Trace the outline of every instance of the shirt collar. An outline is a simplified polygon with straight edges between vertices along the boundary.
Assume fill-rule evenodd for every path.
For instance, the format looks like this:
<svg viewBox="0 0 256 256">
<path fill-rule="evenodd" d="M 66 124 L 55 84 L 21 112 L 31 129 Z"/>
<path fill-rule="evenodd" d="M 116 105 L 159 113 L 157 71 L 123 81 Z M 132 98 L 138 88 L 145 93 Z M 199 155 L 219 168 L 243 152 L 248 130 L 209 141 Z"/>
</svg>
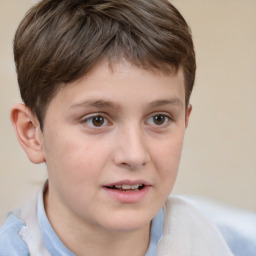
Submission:
<svg viewBox="0 0 256 256">
<path fill-rule="evenodd" d="M 42 187 L 38 196 L 38 200 L 37 211 L 38 220 L 44 243 L 45 246 L 51 255 L 74 256 L 76 255 L 70 251 L 63 243 L 57 235 L 53 229 L 49 221 L 45 211 L 44 204 L 44 194 L 47 190 L 48 184 L 47 180 Z M 160 239 L 162 235 L 163 230 L 164 212 L 163 207 L 155 217 L 152 221 L 151 227 L 150 242 L 147 252 L 144 256 L 155 256 L 157 252 L 157 244 Z"/>
</svg>

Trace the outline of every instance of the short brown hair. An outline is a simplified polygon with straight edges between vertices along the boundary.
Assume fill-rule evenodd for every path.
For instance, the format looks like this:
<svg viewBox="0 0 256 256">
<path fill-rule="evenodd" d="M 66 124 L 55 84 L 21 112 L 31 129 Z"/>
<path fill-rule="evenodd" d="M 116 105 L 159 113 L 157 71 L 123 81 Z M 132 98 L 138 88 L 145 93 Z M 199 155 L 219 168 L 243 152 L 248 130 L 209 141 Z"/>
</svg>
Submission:
<svg viewBox="0 0 256 256">
<path fill-rule="evenodd" d="M 190 30 L 185 20 L 176 8 L 167 0 L 43 0 L 29 10 L 16 31 L 14 42 L 14 55 L 21 96 L 25 104 L 37 116 L 42 129 L 45 112 L 50 101 L 61 86 L 74 81 L 85 75 L 100 59 L 105 58 L 110 62 L 115 58 L 124 58 L 139 67 L 146 69 L 154 68 L 166 72 L 170 72 L 171 68 L 177 70 L 182 65 L 185 77 L 185 96 L 187 105 L 194 83 L 196 66 L 194 48 Z"/>
</svg>

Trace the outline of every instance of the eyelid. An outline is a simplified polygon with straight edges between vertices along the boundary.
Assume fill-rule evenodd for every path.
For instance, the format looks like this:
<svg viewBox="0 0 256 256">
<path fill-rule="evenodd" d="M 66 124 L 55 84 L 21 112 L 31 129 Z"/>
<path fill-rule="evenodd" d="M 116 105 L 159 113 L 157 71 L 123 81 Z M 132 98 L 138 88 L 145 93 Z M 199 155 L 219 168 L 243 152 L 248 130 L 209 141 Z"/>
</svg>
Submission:
<svg viewBox="0 0 256 256">
<path fill-rule="evenodd" d="M 85 125 L 85 124 L 89 122 L 88 121 L 93 119 L 95 117 L 103 117 L 106 122 L 107 120 L 107 124 L 101 125 L 103 126 L 98 126 L 98 127 L 93 125 L 89 125 L 88 123 L 87 127 L 94 129 L 98 129 L 103 128 L 107 126 L 111 123 L 108 117 L 103 113 L 92 113 L 94 114 L 89 114 L 82 117 L 81 122 L 81 123 Z"/>
<path fill-rule="evenodd" d="M 146 120 L 146 124 L 148 121 L 148 120 L 158 115 L 164 116 L 164 117 L 168 119 L 168 121 L 163 124 L 159 125 L 155 124 L 151 124 L 152 126 L 162 128 L 168 126 L 168 125 L 173 119 L 170 114 L 169 114 L 165 112 L 153 112 L 155 113 L 151 113 Z"/>
</svg>

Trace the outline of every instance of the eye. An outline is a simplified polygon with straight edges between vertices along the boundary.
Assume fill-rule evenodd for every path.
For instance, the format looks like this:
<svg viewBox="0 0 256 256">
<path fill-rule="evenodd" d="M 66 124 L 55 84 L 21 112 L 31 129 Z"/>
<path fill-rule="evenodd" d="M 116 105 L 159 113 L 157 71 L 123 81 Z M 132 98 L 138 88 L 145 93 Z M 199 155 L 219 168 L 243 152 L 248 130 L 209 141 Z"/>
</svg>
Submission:
<svg viewBox="0 0 256 256">
<path fill-rule="evenodd" d="M 151 116 L 147 121 L 148 124 L 150 125 L 161 126 L 165 126 L 170 121 L 170 117 L 164 114 L 158 114 Z"/>
<path fill-rule="evenodd" d="M 109 124 L 108 120 L 104 117 L 100 115 L 94 115 L 96 116 L 91 116 L 84 119 L 82 122 L 83 123 L 91 127 L 95 127 L 100 128 L 98 127 L 103 127 Z"/>
</svg>

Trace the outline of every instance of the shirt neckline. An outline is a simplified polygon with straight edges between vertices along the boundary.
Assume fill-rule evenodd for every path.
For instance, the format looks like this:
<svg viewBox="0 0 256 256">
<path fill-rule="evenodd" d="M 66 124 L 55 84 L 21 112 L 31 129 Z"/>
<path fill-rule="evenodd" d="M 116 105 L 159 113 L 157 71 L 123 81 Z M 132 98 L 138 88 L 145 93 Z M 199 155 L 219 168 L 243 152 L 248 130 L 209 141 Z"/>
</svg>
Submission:
<svg viewBox="0 0 256 256">
<path fill-rule="evenodd" d="M 38 197 L 37 212 L 38 220 L 44 244 L 47 249 L 51 255 L 73 256 L 77 256 L 67 248 L 63 243 L 55 232 L 49 221 L 45 211 L 44 204 L 44 193 L 46 192 L 48 185 L 48 181 L 46 181 L 42 187 L 39 193 Z M 164 212 L 163 207 L 155 217 L 152 221 L 151 228 L 150 241 L 148 249 L 145 256 L 155 256 L 157 252 L 157 244 L 160 239 L 162 235 L 163 230 Z"/>
</svg>

